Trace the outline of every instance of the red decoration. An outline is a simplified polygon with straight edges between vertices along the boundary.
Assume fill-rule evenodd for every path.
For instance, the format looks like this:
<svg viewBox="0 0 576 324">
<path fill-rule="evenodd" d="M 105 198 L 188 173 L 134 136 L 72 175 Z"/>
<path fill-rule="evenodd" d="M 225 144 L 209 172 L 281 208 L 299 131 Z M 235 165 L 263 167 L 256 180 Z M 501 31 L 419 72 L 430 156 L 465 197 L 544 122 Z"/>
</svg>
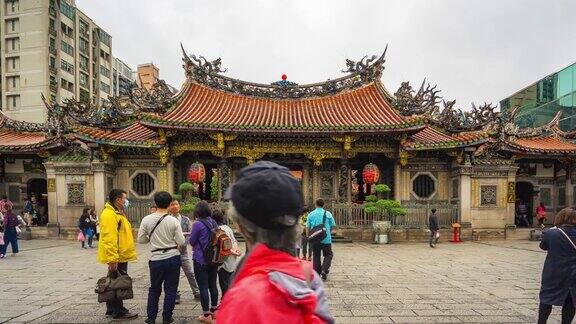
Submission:
<svg viewBox="0 0 576 324">
<path fill-rule="evenodd" d="M 369 185 L 374 184 L 378 182 L 380 176 L 380 172 L 377 166 L 378 165 L 376 165 L 372 163 L 368 163 L 363 169 L 362 175 L 363 177 L 364 183 Z"/>
<path fill-rule="evenodd" d="M 204 165 L 198 162 L 194 162 L 190 167 L 188 171 L 188 175 L 187 176 L 189 181 L 193 183 L 203 183 L 205 179 L 205 174 L 206 176 Z"/>
<path fill-rule="evenodd" d="M 287 80 L 287 75 L 286 74 L 282 74 L 281 78 L 283 79 L 281 80 Z"/>
</svg>

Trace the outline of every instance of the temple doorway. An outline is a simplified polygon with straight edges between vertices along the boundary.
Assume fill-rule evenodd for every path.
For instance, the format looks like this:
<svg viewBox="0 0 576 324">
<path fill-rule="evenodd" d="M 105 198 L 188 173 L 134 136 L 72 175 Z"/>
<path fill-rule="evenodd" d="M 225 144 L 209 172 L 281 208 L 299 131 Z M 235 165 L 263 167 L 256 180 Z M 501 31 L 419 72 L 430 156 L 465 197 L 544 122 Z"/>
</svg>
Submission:
<svg viewBox="0 0 576 324">
<path fill-rule="evenodd" d="M 534 223 L 534 187 L 532 183 L 526 181 L 516 182 L 516 190 L 515 219 L 515 224 L 520 227 L 532 227 Z M 523 218 L 525 213 L 526 219 Z"/>
<path fill-rule="evenodd" d="M 26 198 L 31 199 L 33 211 L 33 215 L 34 215 L 32 220 L 33 224 L 43 226 L 48 222 L 47 205 L 48 207 L 47 194 L 47 183 L 46 179 L 40 178 L 33 178 L 28 181 L 26 187 Z"/>
</svg>

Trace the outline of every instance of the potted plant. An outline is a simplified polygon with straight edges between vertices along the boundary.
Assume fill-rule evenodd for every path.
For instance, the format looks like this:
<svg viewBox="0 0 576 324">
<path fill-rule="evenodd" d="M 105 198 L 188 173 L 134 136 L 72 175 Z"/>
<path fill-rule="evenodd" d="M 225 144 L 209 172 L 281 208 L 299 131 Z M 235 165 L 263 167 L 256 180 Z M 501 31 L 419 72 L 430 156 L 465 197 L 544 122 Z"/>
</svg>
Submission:
<svg viewBox="0 0 576 324">
<path fill-rule="evenodd" d="M 397 217 L 406 215 L 406 211 L 399 202 L 391 199 L 385 199 L 383 196 L 391 191 L 387 185 L 383 184 L 377 184 L 375 188 L 376 195 L 370 195 L 365 198 L 364 208 L 364 212 L 368 214 L 378 214 L 379 221 L 374 221 L 373 226 L 375 233 L 375 243 L 389 243 L 389 232 Z M 383 220 L 386 215 L 387 220 Z"/>
</svg>

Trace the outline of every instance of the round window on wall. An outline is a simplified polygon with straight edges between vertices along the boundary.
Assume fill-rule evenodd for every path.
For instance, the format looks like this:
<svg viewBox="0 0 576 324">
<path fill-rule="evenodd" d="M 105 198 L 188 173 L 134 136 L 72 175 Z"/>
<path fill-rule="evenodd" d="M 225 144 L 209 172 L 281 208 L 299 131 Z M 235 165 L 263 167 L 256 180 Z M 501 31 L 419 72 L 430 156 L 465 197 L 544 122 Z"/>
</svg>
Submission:
<svg viewBox="0 0 576 324">
<path fill-rule="evenodd" d="M 434 179 L 430 175 L 426 174 L 421 174 L 414 178 L 412 185 L 413 187 L 412 189 L 414 194 L 421 199 L 426 199 L 430 198 L 434 194 L 436 189 Z"/>
<path fill-rule="evenodd" d="M 155 183 L 154 179 L 150 174 L 146 173 L 139 173 L 133 177 L 132 182 L 132 190 L 139 196 L 147 196 L 151 194 L 155 189 Z"/>
</svg>

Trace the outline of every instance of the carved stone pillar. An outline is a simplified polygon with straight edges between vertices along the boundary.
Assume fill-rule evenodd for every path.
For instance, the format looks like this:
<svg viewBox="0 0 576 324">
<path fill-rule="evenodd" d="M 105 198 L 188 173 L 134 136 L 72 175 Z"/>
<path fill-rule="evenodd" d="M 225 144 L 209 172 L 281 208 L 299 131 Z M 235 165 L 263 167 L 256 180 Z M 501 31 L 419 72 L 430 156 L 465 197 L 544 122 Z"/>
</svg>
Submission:
<svg viewBox="0 0 576 324">
<path fill-rule="evenodd" d="M 394 200 L 401 202 L 402 198 L 401 191 L 402 190 L 401 185 L 402 187 L 401 180 L 401 166 L 399 162 L 398 162 L 394 164 L 394 193 L 393 191 L 394 196 Z"/>
<path fill-rule="evenodd" d="M 218 199 L 221 200 L 225 192 L 230 185 L 230 168 L 226 159 L 222 159 L 218 166 L 219 182 L 219 195 Z"/>
<path fill-rule="evenodd" d="M 113 165 L 107 162 L 95 161 L 92 162 L 92 168 L 94 179 L 93 183 L 94 189 L 94 207 L 97 214 L 98 214 L 104 209 L 104 205 L 106 201 L 108 193 L 107 190 L 112 188 L 108 188 L 108 178 L 113 176 Z"/>
<path fill-rule="evenodd" d="M 57 217 L 58 206 L 56 196 L 57 198 L 56 175 L 53 161 L 44 163 L 47 179 L 47 202 L 48 222 L 47 227 L 49 232 L 47 236 L 54 237 L 58 237 L 59 231 L 59 227 Z"/>
<path fill-rule="evenodd" d="M 472 218 L 471 209 L 473 204 L 472 200 L 478 197 L 473 197 L 473 193 L 472 182 L 471 176 L 473 172 L 473 167 L 470 165 L 459 165 L 457 170 L 459 178 L 459 182 L 458 193 L 460 202 L 459 205 L 459 212 L 458 210 L 460 224 L 464 227 L 470 227 Z"/>
<path fill-rule="evenodd" d="M 350 200 L 349 196 L 350 176 L 350 169 L 348 160 L 344 159 L 341 163 L 339 175 L 338 198 L 338 201 L 342 203 Z"/>
</svg>

